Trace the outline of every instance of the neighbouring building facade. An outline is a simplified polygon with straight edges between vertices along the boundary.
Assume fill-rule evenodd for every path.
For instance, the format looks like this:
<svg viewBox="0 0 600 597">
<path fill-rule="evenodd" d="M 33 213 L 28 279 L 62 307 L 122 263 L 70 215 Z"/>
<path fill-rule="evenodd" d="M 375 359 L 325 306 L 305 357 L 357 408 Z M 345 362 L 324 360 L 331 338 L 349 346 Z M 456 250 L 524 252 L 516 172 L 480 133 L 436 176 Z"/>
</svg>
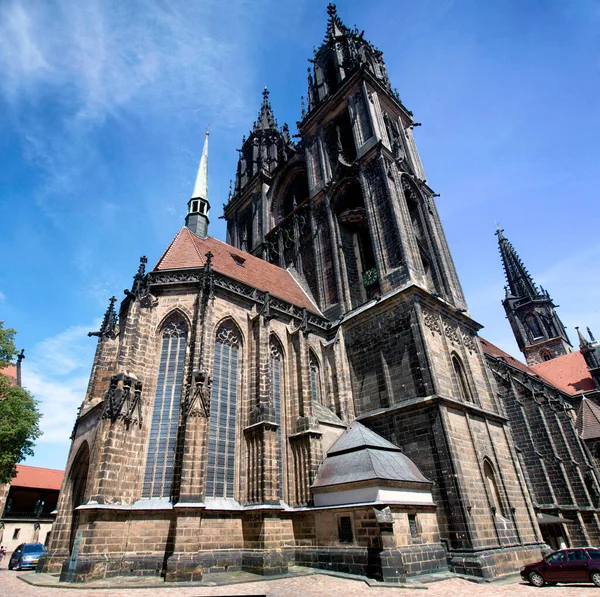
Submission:
<svg viewBox="0 0 600 597">
<path fill-rule="evenodd" d="M 162 575 L 167 581 L 199 579 L 208 572 L 240 569 L 267 574 L 283 573 L 294 563 L 400 582 L 408 575 L 445 569 L 489 578 L 517 570 L 524 561 L 538 559 L 546 539 L 537 513 L 545 513 L 546 495 L 532 493 L 525 443 L 516 446 L 505 403 L 507 375 L 489 368 L 494 359 L 476 334 L 481 327 L 470 316 L 412 134 L 414 119 L 390 84 L 382 55 L 359 31 L 346 28 L 330 4 L 325 41 L 315 52 L 297 143 L 292 142 L 287 125 L 278 128 L 265 90 L 257 122 L 241 146 L 235 185 L 224 209 L 228 242 L 209 237 L 208 134 L 184 226 L 150 272 L 143 257 L 131 288 L 117 310 L 113 297 L 98 333 L 98 345 L 87 394 L 78 413 L 50 548 L 40 568 L 76 582 L 118 574 Z M 589 462 L 577 450 L 578 434 L 567 440 L 583 469 Z"/>
<path fill-rule="evenodd" d="M 20 544 L 26 542 L 39 542 L 47 545 L 54 519 L 60 489 L 63 481 L 64 471 L 21 465 L 17 465 L 17 473 L 10 484 L 0 485 L 0 545 L 4 545 L 8 552 L 12 551 Z"/>
</svg>

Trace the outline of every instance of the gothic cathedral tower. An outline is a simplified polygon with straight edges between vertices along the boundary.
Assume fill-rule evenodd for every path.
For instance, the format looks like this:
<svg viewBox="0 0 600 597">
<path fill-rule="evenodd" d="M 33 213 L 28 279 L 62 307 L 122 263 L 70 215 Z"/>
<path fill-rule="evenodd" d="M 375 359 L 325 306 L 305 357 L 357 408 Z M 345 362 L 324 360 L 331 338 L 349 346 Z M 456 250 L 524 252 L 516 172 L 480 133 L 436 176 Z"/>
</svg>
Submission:
<svg viewBox="0 0 600 597">
<path fill-rule="evenodd" d="M 293 272 L 331 322 L 341 355 L 338 362 L 350 376 L 353 408 L 357 419 L 401 448 L 434 483 L 438 522 L 455 570 L 484 576 L 500 574 L 536 548 L 540 537 L 507 423 L 476 334 L 481 326 L 471 319 L 435 205 L 435 194 L 427 183 L 411 130 L 418 125 L 390 83 L 382 55 L 359 31 L 345 27 L 331 4 L 325 40 L 314 54 L 308 76 L 308 98 L 298 125 L 301 141 L 293 146 L 285 130 L 278 131 L 266 93 L 259 117 L 249 138 L 242 145 L 235 191 L 225 209 L 229 241 Z"/>
<path fill-rule="evenodd" d="M 502 230 L 498 229 L 496 233 L 498 237 L 499 249 L 507 281 L 506 294 L 503 305 L 519 347 L 526 359 L 528 365 L 532 366 L 572 352 L 572 346 L 566 333 L 565 328 L 556 312 L 555 306 L 548 292 L 542 288 L 538 289 L 531 276 L 523 264 L 513 246 L 505 237 Z"/>
</svg>

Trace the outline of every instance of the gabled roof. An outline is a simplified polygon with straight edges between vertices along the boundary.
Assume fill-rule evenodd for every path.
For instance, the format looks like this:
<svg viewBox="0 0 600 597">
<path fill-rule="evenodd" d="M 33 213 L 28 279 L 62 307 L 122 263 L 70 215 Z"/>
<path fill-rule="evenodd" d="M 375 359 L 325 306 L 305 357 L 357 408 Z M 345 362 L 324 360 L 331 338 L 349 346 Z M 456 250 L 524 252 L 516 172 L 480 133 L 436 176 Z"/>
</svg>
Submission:
<svg viewBox="0 0 600 597">
<path fill-rule="evenodd" d="M 320 311 L 288 271 L 212 237 L 201 238 L 192 233 L 188 228 L 182 227 L 171 244 L 158 262 L 153 271 L 176 270 L 190 268 L 198 269 L 205 265 L 207 251 L 212 253 L 212 266 L 214 270 L 248 285 L 267 292 L 276 297 L 320 315 Z"/>
<path fill-rule="evenodd" d="M 596 389 L 583 356 L 580 351 L 576 351 L 533 366 L 532 369 L 559 389 L 569 394 L 574 395 L 588 391 L 595 391 Z"/>
<path fill-rule="evenodd" d="M 60 470 L 35 467 L 23 465 L 17 465 L 17 473 L 11 482 L 11 487 L 30 488 L 53 490 L 60 490 L 64 475 L 64 471 Z"/>
<path fill-rule="evenodd" d="M 375 484 L 379 481 L 391 481 L 408 483 L 431 484 L 429 480 L 423 475 L 413 461 L 402 453 L 401 449 L 365 427 L 355 420 L 329 450 L 320 468 L 315 482 L 312 487 L 316 488 L 360 482 L 371 481 Z"/>
<path fill-rule="evenodd" d="M 577 431 L 583 440 L 600 438 L 600 407 L 590 400 L 584 397 L 581 402 L 577 416 Z"/>
<path fill-rule="evenodd" d="M 496 346 L 489 341 L 479 336 L 479 341 L 485 354 L 495 358 L 503 359 L 508 364 L 532 376 L 538 376 L 534 370 L 514 357 Z"/>
<path fill-rule="evenodd" d="M 564 393 L 575 395 L 585 392 L 593 391 L 596 389 L 588 370 L 584 357 L 579 351 L 567 354 L 533 366 L 528 366 L 480 336 L 479 340 L 483 350 L 487 355 L 504 360 L 508 364 L 553 386 Z"/>
</svg>

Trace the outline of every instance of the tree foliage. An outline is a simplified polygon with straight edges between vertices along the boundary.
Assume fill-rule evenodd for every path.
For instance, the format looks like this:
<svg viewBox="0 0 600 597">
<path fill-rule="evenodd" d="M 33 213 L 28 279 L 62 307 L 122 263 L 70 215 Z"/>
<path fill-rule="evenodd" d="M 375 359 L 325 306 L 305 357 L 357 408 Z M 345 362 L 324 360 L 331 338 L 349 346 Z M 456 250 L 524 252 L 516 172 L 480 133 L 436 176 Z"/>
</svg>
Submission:
<svg viewBox="0 0 600 597">
<path fill-rule="evenodd" d="M 12 360 L 18 352 L 15 345 L 14 340 L 16 333 L 14 329 L 10 328 L 4 329 L 4 321 L 0 321 L 0 369 L 6 367 Z"/>
<path fill-rule="evenodd" d="M 37 407 L 37 403 L 33 396 L 25 389 L 14 384 L 13 380 L 0 372 L 0 483 L 9 483 L 16 474 L 16 464 L 24 460 L 26 456 L 33 456 L 34 441 L 41 435 L 39 424 L 41 415 Z M 8 365 L 17 352 L 14 342 L 15 330 L 9 328 L 5 329 L 0 321 L 0 370 Z"/>
</svg>

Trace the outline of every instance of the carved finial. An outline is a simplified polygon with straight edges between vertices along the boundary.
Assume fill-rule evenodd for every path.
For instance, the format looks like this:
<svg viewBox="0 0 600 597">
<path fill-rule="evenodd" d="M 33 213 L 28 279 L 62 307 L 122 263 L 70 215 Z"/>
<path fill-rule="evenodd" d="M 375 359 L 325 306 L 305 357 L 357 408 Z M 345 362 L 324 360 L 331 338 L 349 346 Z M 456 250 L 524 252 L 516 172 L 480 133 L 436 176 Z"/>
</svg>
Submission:
<svg viewBox="0 0 600 597">
<path fill-rule="evenodd" d="M 231 200 L 232 194 L 232 181 L 230 178 L 229 184 L 228 201 Z"/>
<path fill-rule="evenodd" d="M 140 264 L 138 270 L 138 275 L 142 276 L 145 275 L 145 267 L 148 262 L 148 260 L 146 256 L 142 256 L 141 258 L 140 256 Z"/>
<path fill-rule="evenodd" d="M 212 267 L 212 261 L 213 255 L 209 250 L 205 255 L 206 259 L 205 266 L 206 270 L 210 270 Z"/>
<path fill-rule="evenodd" d="M 117 315 L 114 306 L 118 298 L 112 296 L 109 302 L 109 305 L 106 311 L 99 331 L 95 332 L 89 332 L 88 337 L 96 336 L 100 338 L 110 337 L 114 337 L 114 333 L 117 323 Z"/>
<path fill-rule="evenodd" d="M 591 342 L 596 342 L 595 338 L 591 330 L 590 331 L 590 327 L 586 327 L 586 329 L 590 338 Z"/>
<path fill-rule="evenodd" d="M 302 118 L 305 118 L 306 116 L 305 101 L 304 96 L 301 96 L 301 112 Z"/>
</svg>

